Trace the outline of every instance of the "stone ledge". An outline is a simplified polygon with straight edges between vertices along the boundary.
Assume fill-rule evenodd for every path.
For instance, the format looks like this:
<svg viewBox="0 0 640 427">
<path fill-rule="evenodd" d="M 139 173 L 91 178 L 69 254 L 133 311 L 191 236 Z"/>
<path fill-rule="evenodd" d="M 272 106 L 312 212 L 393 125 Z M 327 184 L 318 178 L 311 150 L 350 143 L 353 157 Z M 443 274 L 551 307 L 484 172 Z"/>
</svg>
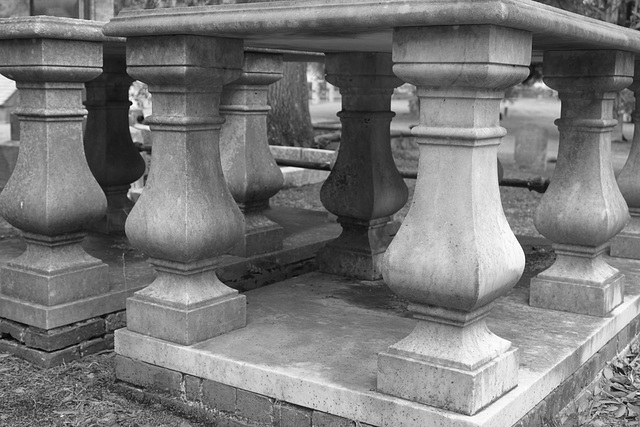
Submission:
<svg viewBox="0 0 640 427">
<path fill-rule="evenodd" d="M 640 322 L 640 316 L 638 316 L 595 354 L 590 358 L 575 372 L 555 389 L 542 401 L 517 422 L 513 427 L 539 427 L 553 422 L 554 418 L 563 412 L 568 413 L 575 411 L 574 400 L 579 400 L 587 390 L 592 390 L 602 370 L 606 365 L 620 355 L 625 354 L 633 343 L 639 339 L 636 335 L 638 326 Z"/>
<path fill-rule="evenodd" d="M 509 427 L 519 421 L 601 349 L 612 359 L 618 349 L 618 343 L 606 344 L 620 333 L 619 342 L 624 342 L 637 327 L 633 322 L 640 312 L 640 261 L 610 259 L 611 263 L 628 274 L 625 301 L 607 319 L 535 308 L 528 305 L 530 277 L 526 277 L 507 295 L 499 300 L 487 319 L 488 326 L 495 334 L 511 341 L 520 351 L 518 386 L 485 409 L 472 416 L 466 416 L 397 398 L 375 391 L 378 354 L 410 333 L 416 324 L 382 282 L 356 281 L 318 273 L 312 273 L 248 292 L 248 323 L 246 327 L 190 347 L 179 346 L 123 330 L 116 333 L 116 351 L 121 355 L 213 381 L 318 411 L 383 427 L 438 425 L 445 427 Z"/>
<path fill-rule="evenodd" d="M 181 373 L 164 368 L 151 365 L 121 356 L 117 356 L 116 363 L 126 365 L 129 372 L 136 367 L 134 376 L 128 375 L 126 379 L 118 377 L 120 390 L 138 400 L 157 402 L 197 418 L 212 421 L 211 417 L 222 426 L 241 426 L 252 425 L 256 422 L 268 427 L 374 427 L 368 424 L 355 422 L 344 418 L 270 398 L 215 382 L 217 392 L 203 400 L 201 393 L 193 393 L 193 384 L 215 383 L 208 380 L 183 374 L 180 382 L 173 381 L 173 388 L 162 393 L 155 389 L 147 374 L 150 370 L 157 371 L 162 377 L 169 376 L 175 377 Z M 578 370 L 563 382 L 512 427 L 542 427 L 552 421 L 568 405 L 587 388 L 591 386 L 605 365 L 627 350 L 633 342 L 638 341 L 636 334 L 640 325 L 639 315 L 595 354 L 588 359 Z M 237 409 L 240 416 L 241 410 L 229 405 L 233 400 L 220 401 L 220 396 L 237 394 L 247 396 L 248 401 L 260 400 L 259 418 L 245 417 L 249 424 L 239 424 L 242 420 L 233 418 Z M 271 414 L 271 422 L 263 417 L 265 413 Z"/>
</svg>

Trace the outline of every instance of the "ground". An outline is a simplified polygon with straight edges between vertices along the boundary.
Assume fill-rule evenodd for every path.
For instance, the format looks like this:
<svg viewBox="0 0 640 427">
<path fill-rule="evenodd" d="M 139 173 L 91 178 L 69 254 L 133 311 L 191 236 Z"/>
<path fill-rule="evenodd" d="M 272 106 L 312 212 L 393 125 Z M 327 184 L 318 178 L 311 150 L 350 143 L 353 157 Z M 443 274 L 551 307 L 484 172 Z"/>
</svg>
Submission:
<svg viewBox="0 0 640 427">
<path fill-rule="evenodd" d="M 42 369 L 9 355 L 0 353 L 0 426 L 131 426 L 146 427 L 169 426 L 173 427 L 202 426 L 207 424 L 171 412 L 158 405 L 141 404 L 120 394 L 114 381 L 113 352 L 106 352 L 51 369 Z M 592 427 L 637 425 L 636 414 L 640 404 L 640 361 L 638 347 L 634 346 L 629 353 L 612 364 L 601 373 L 596 386 L 565 413 L 554 420 L 549 420 L 549 427 L 571 427 L 582 425 Z M 501 187 L 501 194 L 504 211 L 514 232 L 520 235 L 539 236 L 533 225 L 533 214 L 542 195 L 525 189 Z M 558 102 L 552 99 L 539 102 L 521 100 L 510 106 L 503 125 L 511 131 L 526 121 L 539 120 L 550 132 L 550 158 L 557 147 L 557 133 L 551 123 L 558 114 Z M 272 199 L 272 203 L 315 209 L 323 209 L 318 196 L 321 183 L 310 186 L 285 190 Z M 552 176 L 553 162 L 546 171 L 527 171 L 518 169 L 508 155 L 513 148 L 506 140 L 499 153 L 505 167 L 505 177 L 526 178 L 535 175 Z M 547 267 L 554 256 L 551 250 L 539 250 L 528 255 L 526 268 L 531 271 L 539 271 Z M 630 143 L 617 142 L 613 144 L 614 163 L 619 170 L 629 150 Z M 400 168 L 410 170 L 417 166 L 416 152 L 395 153 Z M 415 121 L 400 104 L 396 104 L 398 114 L 396 126 L 406 128 Z M 316 115 L 317 119 L 334 120 L 335 105 L 324 105 Z M 412 195 L 414 181 L 406 180 Z"/>
</svg>

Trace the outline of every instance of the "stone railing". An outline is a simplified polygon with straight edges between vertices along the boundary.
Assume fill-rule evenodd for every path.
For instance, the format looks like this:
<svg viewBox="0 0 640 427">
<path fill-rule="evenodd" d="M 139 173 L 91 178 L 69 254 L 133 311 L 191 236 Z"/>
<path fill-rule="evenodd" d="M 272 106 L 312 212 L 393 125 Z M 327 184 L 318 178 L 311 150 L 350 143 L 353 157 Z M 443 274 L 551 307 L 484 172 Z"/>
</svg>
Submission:
<svg viewBox="0 0 640 427">
<path fill-rule="evenodd" d="M 48 17 L 5 19 L 0 27 L 1 73 L 16 81 L 20 91 L 20 106 L 16 113 L 19 118 L 21 145 L 15 169 L 0 197 L 0 209 L 5 219 L 23 233 L 27 249 L 1 269 L 0 317 L 48 331 L 75 322 L 123 309 L 128 290 L 112 282 L 106 263 L 87 254 L 81 246 L 88 227 L 98 227 L 106 231 L 122 231 L 127 212 L 132 207 L 126 198 L 127 186 L 144 172 L 144 164 L 134 148 L 128 131 L 128 88 L 132 80 L 126 74 L 124 40 L 107 38 L 102 33 L 102 23 Z M 81 102 L 86 83 L 86 105 L 89 112 L 86 138 L 83 139 L 83 119 L 87 112 Z"/>
<path fill-rule="evenodd" d="M 332 272 L 359 270 L 357 275 L 374 278 L 380 271 L 388 287 L 410 301 L 409 309 L 419 323 L 410 335 L 379 354 L 377 388 L 384 393 L 466 414 L 473 414 L 518 385 L 518 350 L 488 330 L 484 321 L 495 300 L 506 293 L 523 275 L 524 255 L 503 214 L 495 171 L 498 144 L 506 132 L 499 124 L 499 107 L 505 89 L 527 78 L 532 55 L 544 55 L 546 83 L 558 91 L 562 100 L 560 153 L 554 179 L 537 212 L 536 223 L 540 232 L 552 241 L 559 257 L 554 265 L 531 282 L 531 305 L 604 316 L 622 302 L 624 284 L 619 273 L 602 259 L 609 240 L 622 230 L 628 219 L 628 208 L 614 180 L 609 151 L 613 95 L 633 81 L 634 55 L 640 52 L 640 34 L 527 1 L 442 2 L 365 0 L 346 3 L 289 2 L 123 13 L 106 25 L 105 35 L 127 37 L 129 71 L 148 83 L 161 112 L 153 121 L 162 150 L 155 160 L 162 165 L 155 176 L 163 188 L 137 204 L 128 223 L 129 236 L 136 245 L 177 269 L 145 290 L 153 295 L 155 307 L 175 307 L 168 276 L 200 268 L 211 254 L 220 253 L 229 243 L 223 238 L 241 229 L 231 208 L 219 216 L 216 242 L 165 233 L 166 228 L 181 230 L 193 220 L 177 213 L 207 209 L 203 201 L 186 202 L 186 189 L 220 185 L 210 171 L 220 167 L 211 163 L 186 186 L 167 188 L 168 182 L 181 180 L 186 171 L 175 166 L 192 162 L 193 171 L 202 167 L 193 155 L 177 148 L 206 129 L 216 139 L 219 113 L 217 103 L 204 104 L 200 93 L 215 94 L 240 72 L 243 44 L 254 47 L 315 50 L 327 53 L 327 77 L 343 93 L 343 145 L 334 170 L 322 190 L 323 203 L 337 215 L 344 229 L 343 235 L 319 255 L 321 269 Z M 380 230 L 406 199 L 406 190 L 388 155 L 389 95 L 403 81 L 417 85 L 420 102 L 420 125 L 411 130 L 420 145 L 420 165 L 412 208 L 388 249 Z M 210 296 L 210 315 L 224 325 L 228 311 L 217 308 L 219 297 Z M 161 323 L 165 317 L 142 307 L 142 294 L 136 315 Z M 214 204 L 217 209 L 230 205 L 228 196 L 220 191 Z M 184 343 L 181 339 L 136 328 L 140 333 Z M 167 211 L 167 200 L 182 200 L 175 213 Z M 149 212 L 166 211 L 165 215 L 152 220 Z M 177 93 L 183 94 L 180 110 L 175 106 Z"/>
<path fill-rule="evenodd" d="M 149 120 L 155 149 L 147 187 L 126 220 L 126 233 L 133 246 L 147 254 L 158 275 L 154 282 L 128 300 L 128 330 L 144 338 L 188 346 L 246 326 L 246 298 L 221 282 L 214 273 L 217 257 L 229 251 L 250 252 L 249 228 L 264 224 L 266 232 L 278 234 L 278 225 L 266 223 L 259 212 L 280 182 L 264 142 L 264 87 L 278 78 L 282 58 L 276 53 L 245 51 L 247 47 L 325 52 L 327 56 L 327 76 L 342 92 L 343 143 L 335 167 L 321 192 L 324 205 L 338 217 L 344 233 L 318 256 L 323 271 L 370 279 L 382 277 L 390 289 L 410 302 L 409 310 L 418 323 L 412 333 L 378 355 L 377 390 L 389 395 L 471 416 L 518 385 L 518 349 L 488 330 L 485 320 L 496 300 L 507 293 L 523 275 L 524 254 L 507 223 L 501 206 L 496 171 L 497 146 L 506 132 L 499 124 L 499 107 L 505 89 L 527 78 L 531 55 L 544 56 L 545 82 L 560 93 L 562 108 L 558 162 L 553 181 L 536 214 L 536 226 L 552 243 L 559 257 L 553 266 L 532 280 L 530 305 L 606 317 L 624 298 L 624 276 L 605 261 L 603 252 L 628 221 L 628 207 L 638 210 L 638 190 L 625 177 L 635 175 L 638 167 L 633 152 L 618 188 L 611 167 L 609 147 L 614 93 L 634 82 L 634 56 L 640 53 L 640 34 L 525 0 L 427 2 L 416 0 L 357 1 L 351 2 L 283 2 L 123 12 L 103 28 L 107 37 L 126 37 L 127 74 L 148 84 L 154 99 L 154 113 Z M 85 137 L 86 156 L 98 183 L 92 178 L 81 150 L 81 85 L 88 80 L 87 109 L 108 115 L 111 107 L 123 112 L 124 62 L 100 80 L 102 48 L 109 45 L 98 24 L 26 17 L 0 24 L 0 72 L 17 81 L 21 92 L 21 150 L 16 170 L 0 198 L 0 207 L 7 221 L 24 232 L 28 250 L 2 269 L 2 317 L 12 318 L 15 307 L 37 307 L 32 314 L 49 319 L 77 300 L 81 318 L 82 303 L 109 293 L 104 264 L 82 252 L 82 228 L 103 215 L 107 205 L 97 183 L 109 194 L 120 197 L 122 186 L 136 178 L 138 161 L 116 174 L 103 138 L 94 148 Z M 420 146 L 419 174 L 411 210 L 391 244 L 385 231 L 392 215 L 404 204 L 408 193 L 392 161 L 389 148 L 390 95 L 404 81 L 418 86 L 421 124 L 412 130 Z M 626 248 L 638 244 L 634 222 L 621 235 Z M 252 194 L 251 167 L 262 171 L 257 181 L 269 184 Z M 88 133 L 107 135 L 112 129 L 92 130 L 107 118 L 87 123 Z M 57 319 L 37 323 L 43 329 L 62 324 Z M 220 137 L 233 148 L 220 153 Z M 126 137 L 121 153 L 132 151 Z M 259 153 L 260 161 L 241 160 Z M 251 163 L 250 171 L 235 167 Z"/>
</svg>

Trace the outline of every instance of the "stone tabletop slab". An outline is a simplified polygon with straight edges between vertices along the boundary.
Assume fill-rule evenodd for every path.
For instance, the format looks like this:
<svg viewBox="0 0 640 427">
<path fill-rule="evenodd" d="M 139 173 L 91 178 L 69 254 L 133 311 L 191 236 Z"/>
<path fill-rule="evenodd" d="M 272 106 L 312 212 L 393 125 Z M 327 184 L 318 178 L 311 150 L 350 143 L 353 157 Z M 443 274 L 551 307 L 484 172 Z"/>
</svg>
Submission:
<svg viewBox="0 0 640 427">
<path fill-rule="evenodd" d="M 392 44 L 392 31 L 393 27 L 490 24 L 525 30 L 534 33 L 534 51 L 574 49 L 605 49 L 612 48 L 640 53 L 640 32 L 571 13 L 528 0 L 353 0 L 347 1 L 313 0 L 261 3 L 231 4 L 197 7 L 123 11 L 105 26 L 104 33 L 110 36 L 142 36 L 176 34 L 206 35 L 245 39 L 246 46 L 326 52 L 355 51 L 390 52 Z"/>
<path fill-rule="evenodd" d="M 122 38 L 106 37 L 102 32 L 103 22 L 77 19 L 46 16 L 30 16 L 28 17 L 19 17 L 0 19 L 0 39 L 18 39 L 41 38 L 71 40 L 105 42 L 124 42 Z"/>
</svg>

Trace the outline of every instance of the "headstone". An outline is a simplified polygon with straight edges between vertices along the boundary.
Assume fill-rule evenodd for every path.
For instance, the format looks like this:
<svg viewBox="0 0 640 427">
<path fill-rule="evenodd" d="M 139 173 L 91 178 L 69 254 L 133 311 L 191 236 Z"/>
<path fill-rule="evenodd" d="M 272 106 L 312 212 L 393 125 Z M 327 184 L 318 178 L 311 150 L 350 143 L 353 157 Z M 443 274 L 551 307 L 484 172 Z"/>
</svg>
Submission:
<svg viewBox="0 0 640 427">
<path fill-rule="evenodd" d="M 548 137 L 546 130 L 534 124 L 526 124 L 515 132 L 515 150 L 514 155 L 516 164 L 522 169 L 535 170 L 542 171 L 546 169 Z"/>
</svg>

